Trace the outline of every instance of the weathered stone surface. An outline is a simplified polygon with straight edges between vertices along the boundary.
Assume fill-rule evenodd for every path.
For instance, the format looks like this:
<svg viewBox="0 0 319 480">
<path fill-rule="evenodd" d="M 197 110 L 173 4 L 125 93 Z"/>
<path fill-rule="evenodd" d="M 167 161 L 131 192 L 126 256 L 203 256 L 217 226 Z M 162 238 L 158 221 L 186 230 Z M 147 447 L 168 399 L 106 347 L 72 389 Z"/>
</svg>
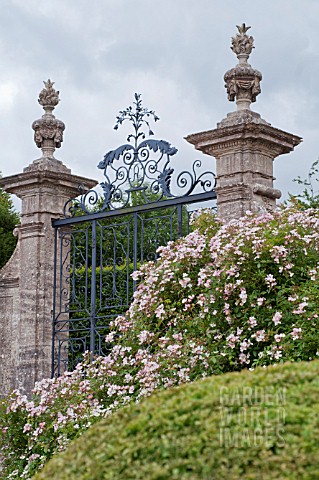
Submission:
<svg viewBox="0 0 319 480">
<path fill-rule="evenodd" d="M 40 92 L 38 101 L 40 105 L 42 105 L 45 112 L 41 119 L 35 120 L 32 125 L 33 130 L 35 131 L 34 136 L 34 140 L 37 146 L 42 149 L 42 154 L 43 158 L 54 158 L 53 155 L 56 148 L 60 148 L 63 141 L 63 133 L 65 126 L 63 122 L 55 118 L 55 117 L 52 113 L 55 107 L 59 102 L 59 91 L 56 91 L 53 87 L 54 83 L 50 79 L 46 82 L 44 82 L 45 88 Z"/>
<path fill-rule="evenodd" d="M 78 188 L 80 183 L 88 189 L 96 185 L 96 181 L 73 175 L 60 161 L 42 159 L 32 163 L 21 174 L 1 179 L 1 186 L 10 193 L 16 194 L 22 201 L 21 225 L 17 229 L 19 241 L 16 251 L 12 258 L 0 273 L 0 339 L 8 348 L 1 360 L 0 394 L 4 394 L 11 388 L 19 388 L 29 393 L 37 380 L 50 376 L 51 366 L 53 289 L 54 253 L 54 233 L 51 220 L 62 216 L 64 203 L 70 198 L 79 195 Z"/>
<path fill-rule="evenodd" d="M 57 145 L 57 137 L 50 134 L 39 145 L 42 150 L 42 157 L 25 168 L 23 173 L 0 179 L 0 185 L 8 192 L 17 195 L 22 201 L 21 224 L 16 230 L 18 237 L 17 247 L 12 257 L 7 264 L 0 272 L 0 340 L 3 347 L 0 362 L 0 396 L 6 393 L 13 388 L 19 388 L 29 394 L 36 381 L 51 376 L 52 320 L 54 268 L 54 231 L 52 227 L 52 220 L 62 217 L 64 204 L 71 198 L 79 195 L 79 184 L 85 191 L 92 188 L 98 183 L 94 180 L 71 174 L 71 170 L 53 156 L 54 150 Z M 40 95 L 39 103 L 50 113 L 58 101 L 58 93 L 53 88 L 53 83 L 48 81 Z"/>
<path fill-rule="evenodd" d="M 254 121 L 252 117 L 244 112 L 235 112 L 235 114 L 220 123 L 216 129 L 187 136 L 186 140 L 193 144 L 200 151 L 216 158 L 217 196 L 218 217 L 228 220 L 244 216 L 246 211 L 258 211 L 271 209 L 276 205 L 276 199 L 280 198 L 280 191 L 273 188 L 273 160 L 279 155 L 290 152 L 301 142 L 301 138 L 273 127 L 261 119 Z"/>
<path fill-rule="evenodd" d="M 236 36 L 232 38 L 232 44 L 231 48 L 238 58 L 238 64 L 233 68 L 226 72 L 224 76 L 225 84 L 229 101 L 236 101 L 238 110 L 245 110 L 250 108 L 250 104 L 256 101 L 256 97 L 261 93 L 260 83 L 262 79 L 262 74 L 257 70 L 252 68 L 248 61 L 249 55 L 254 47 L 253 44 L 254 40 L 252 36 L 248 36 L 247 32 L 251 27 L 242 24 L 241 26 L 237 26 L 238 32 Z"/>
<path fill-rule="evenodd" d="M 250 110 L 250 104 L 255 101 L 260 90 L 259 83 L 262 77 L 260 73 L 249 65 L 247 61 L 253 47 L 253 37 L 248 37 L 246 32 L 249 28 L 244 24 L 237 27 L 239 32 L 232 40 L 232 49 L 236 54 L 239 60 L 238 65 L 224 74 L 229 100 L 237 102 L 237 111 L 229 113 L 226 118 L 219 122 L 215 129 L 187 136 L 186 140 L 194 145 L 196 149 L 216 158 L 217 196 L 217 202 L 218 216 L 226 221 L 243 216 L 248 211 L 257 211 L 268 210 L 275 207 L 276 201 L 281 196 L 280 191 L 273 188 L 273 160 L 279 155 L 288 153 L 303 140 L 299 137 L 275 128 L 257 113 Z"/>
<path fill-rule="evenodd" d="M 254 47 L 253 44 L 254 40 L 252 36 L 248 36 L 247 31 L 251 28 L 244 23 L 239 26 L 237 25 L 238 32 L 235 37 L 232 37 L 232 44 L 231 49 L 237 56 L 244 55 L 248 58 Z"/>
<path fill-rule="evenodd" d="M 0 356 L 0 395 L 4 394 L 16 387 L 16 372 L 18 352 L 18 339 L 20 312 L 19 277 L 20 249 L 18 244 L 11 258 L 5 266 L 0 271 L 0 341 L 2 346 Z"/>
</svg>

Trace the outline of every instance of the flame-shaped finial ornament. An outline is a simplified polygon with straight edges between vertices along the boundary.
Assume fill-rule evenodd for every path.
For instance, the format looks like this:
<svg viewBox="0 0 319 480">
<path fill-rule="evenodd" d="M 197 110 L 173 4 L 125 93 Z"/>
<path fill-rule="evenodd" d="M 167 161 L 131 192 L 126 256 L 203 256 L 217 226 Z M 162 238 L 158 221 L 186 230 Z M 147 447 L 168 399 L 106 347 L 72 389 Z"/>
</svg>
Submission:
<svg viewBox="0 0 319 480">
<path fill-rule="evenodd" d="M 60 100 L 59 97 L 59 91 L 56 91 L 53 86 L 55 82 L 52 82 L 49 78 L 48 80 L 43 82 L 45 87 L 42 90 L 39 95 L 39 99 L 38 100 L 39 104 L 43 106 L 44 108 L 48 107 L 52 107 L 52 110 L 57 106 Z"/>
<path fill-rule="evenodd" d="M 254 46 L 253 44 L 254 40 L 252 36 L 248 36 L 247 32 L 251 27 L 243 23 L 241 26 L 237 25 L 238 32 L 235 37 L 232 37 L 232 46 L 230 47 L 237 57 L 239 61 L 237 66 L 226 72 L 224 79 L 229 101 L 234 101 L 236 98 L 237 110 L 249 110 L 251 103 L 256 101 L 256 97 L 261 91 L 260 86 L 260 82 L 262 79 L 262 74 L 257 70 L 252 68 L 248 61 L 249 56 Z"/>
<path fill-rule="evenodd" d="M 247 31 L 251 28 L 244 23 L 240 26 L 237 25 L 238 32 L 236 36 L 232 38 L 232 46 L 230 47 L 237 56 L 239 60 L 239 63 L 243 63 L 247 61 L 251 52 L 254 47 L 253 44 L 254 40 L 252 36 L 248 36 Z"/>
<path fill-rule="evenodd" d="M 33 122 L 32 127 L 35 132 L 34 135 L 34 140 L 37 146 L 42 149 L 42 158 L 54 158 L 54 153 L 55 149 L 60 147 L 63 140 L 63 133 L 65 126 L 63 122 L 55 118 L 55 117 L 52 113 L 54 109 L 58 104 L 60 100 L 59 97 L 59 91 L 57 91 L 53 88 L 54 83 L 49 79 L 43 82 L 44 86 L 39 95 L 38 102 L 43 108 L 45 112 L 41 119 L 39 119 Z"/>
</svg>

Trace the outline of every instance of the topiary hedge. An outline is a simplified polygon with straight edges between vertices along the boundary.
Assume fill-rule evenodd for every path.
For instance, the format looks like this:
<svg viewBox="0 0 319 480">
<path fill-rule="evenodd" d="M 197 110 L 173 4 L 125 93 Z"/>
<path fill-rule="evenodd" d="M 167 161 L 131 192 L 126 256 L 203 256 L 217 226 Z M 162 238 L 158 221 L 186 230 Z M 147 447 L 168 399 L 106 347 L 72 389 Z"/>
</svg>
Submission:
<svg viewBox="0 0 319 480">
<path fill-rule="evenodd" d="M 124 408 L 93 426 L 72 444 L 67 451 L 53 458 L 33 480 L 71 480 L 156 480 L 223 480 L 276 480 L 317 480 L 319 476 L 318 440 L 319 436 L 319 360 L 307 363 L 289 364 L 217 376 L 158 393 L 140 403 Z"/>
</svg>

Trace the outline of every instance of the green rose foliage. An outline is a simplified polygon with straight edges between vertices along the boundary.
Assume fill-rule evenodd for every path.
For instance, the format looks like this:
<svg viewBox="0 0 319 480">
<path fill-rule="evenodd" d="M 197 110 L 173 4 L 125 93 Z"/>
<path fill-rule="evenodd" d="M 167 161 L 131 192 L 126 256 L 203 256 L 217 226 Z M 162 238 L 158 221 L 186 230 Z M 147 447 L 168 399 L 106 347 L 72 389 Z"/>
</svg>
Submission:
<svg viewBox="0 0 319 480">
<path fill-rule="evenodd" d="M 55 453 L 61 450 L 99 418 L 109 414 L 130 402 L 135 402 L 159 389 L 192 381 L 204 376 L 289 361 L 311 360 L 319 354 L 318 316 L 319 311 L 319 214 L 316 210 L 300 211 L 290 208 L 259 215 L 250 214 L 239 220 L 223 226 L 208 209 L 193 218 L 193 231 L 187 236 L 160 249 L 160 260 L 142 265 L 132 276 L 140 282 L 132 303 L 125 316 L 119 316 L 111 325 L 106 340 L 107 355 L 89 362 L 89 357 L 72 371 L 57 379 L 45 380 L 35 386 L 33 399 L 28 399 L 18 392 L 14 392 L 4 403 L 0 421 L 4 479 L 29 478 Z"/>
</svg>

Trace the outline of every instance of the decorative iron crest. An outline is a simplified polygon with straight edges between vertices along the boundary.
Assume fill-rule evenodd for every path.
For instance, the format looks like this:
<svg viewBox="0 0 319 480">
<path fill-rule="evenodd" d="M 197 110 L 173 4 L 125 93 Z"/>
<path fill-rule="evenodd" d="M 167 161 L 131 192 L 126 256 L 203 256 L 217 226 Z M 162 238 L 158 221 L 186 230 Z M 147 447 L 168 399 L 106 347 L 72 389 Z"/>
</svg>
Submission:
<svg viewBox="0 0 319 480">
<path fill-rule="evenodd" d="M 184 193 L 175 196 L 171 191 L 171 182 L 174 171 L 170 164 L 171 158 L 178 150 L 165 140 L 158 140 L 146 138 L 155 135 L 150 127 L 150 120 L 158 121 L 159 117 L 153 111 L 142 106 L 141 94 L 135 93 L 134 107 L 130 106 L 119 112 L 114 129 L 117 130 L 126 119 L 133 125 L 133 133 L 128 135 L 126 143 L 106 153 L 102 161 L 98 163 L 98 168 L 104 170 L 105 180 L 100 183 L 103 193 L 102 199 L 94 189 L 82 194 L 80 198 L 69 200 L 65 206 L 65 217 L 73 216 L 79 211 L 89 214 L 110 210 L 120 209 L 129 206 L 141 204 L 158 202 L 166 198 L 174 198 L 190 195 L 198 185 L 202 188 L 200 193 L 213 191 L 216 184 L 215 173 L 208 171 L 198 175 L 198 170 L 201 166 L 201 160 L 196 160 L 192 166 L 192 171 L 181 171 L 176 178 L 176 184 Z M 148 129 L 148 135 L 144 132 Z"/>
</svg>

